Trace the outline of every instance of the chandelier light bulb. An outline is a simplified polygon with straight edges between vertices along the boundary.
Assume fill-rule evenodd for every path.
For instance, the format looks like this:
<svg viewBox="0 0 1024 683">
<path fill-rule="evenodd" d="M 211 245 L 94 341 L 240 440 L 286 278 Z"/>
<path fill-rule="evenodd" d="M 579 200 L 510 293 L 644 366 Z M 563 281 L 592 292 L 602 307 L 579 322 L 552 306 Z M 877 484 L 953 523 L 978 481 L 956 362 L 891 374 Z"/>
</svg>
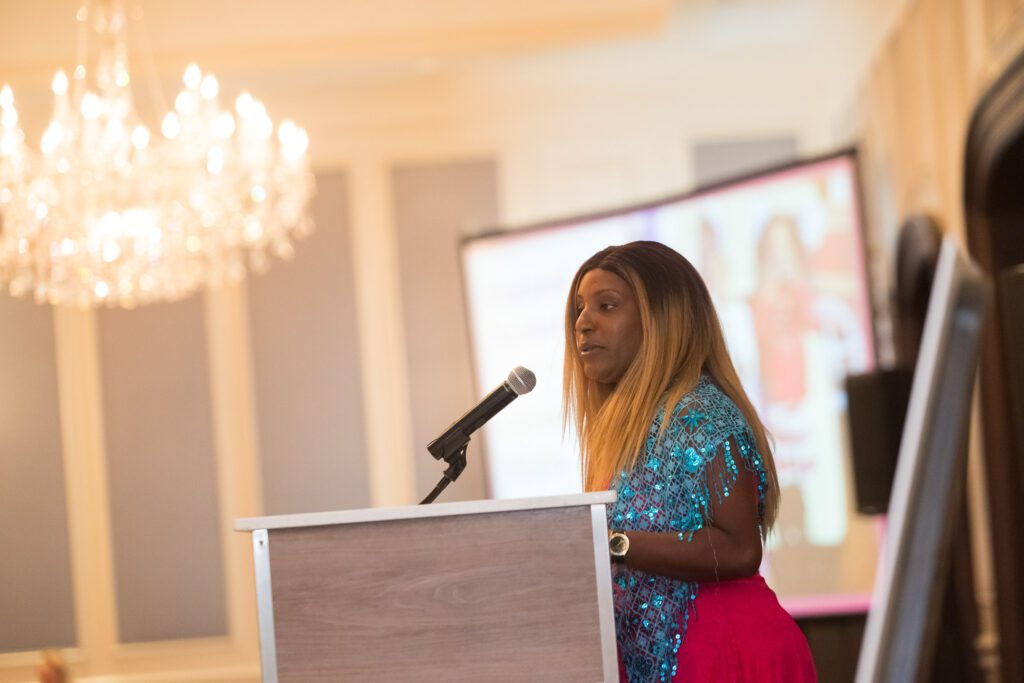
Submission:
<svg viewBox="0 0 1024 683">
<path fill-rule="evenodd" d="M 52 121 L 43 134 L 40 145 L 42 151 L 44 155 L 49 155 L 59 146 L 63 139 L 64 133 L 62 126 L 58 121 Z"/>
<path fill-rule="evenodd" d="M 139 150 L 145 149 L 148 145 L 150 140 L 150 134 L 148 129 L 144 125 L 140 124 L 135 126 L 132 132 L 131 141 L 134 148 Z"/>
<path fill-rule="evenodd" d="M 60 96 L 67 93 L 69 82 L 66 73 L 60 68 L 56 73 L 51 84 L 52 90 L 55 95 Z"/>
<path fill-rule="evenodd" d="M 255 103 L 251 95 L 248 91 L 244 91 L 236 98 L 235 106 L 237 113 L 244 118 L 249 118 L 252 114 L 253 107 Z"/>
<path fill-rule="evenodd" d="M 281 146 L 281 152 L 283 157 L 290 161 L 297 161 L 303 157 L 308 147 L 308 136 L 305 131 L 290 120 L 286 120 L 279 126 L 278 133 L 278 139 Z"/>
<path fill-rule="evenodd" d="M 234 113 L 219 102 L 223 92 L 216 78 L 191 62 L 183 72 L 184 89 L 176 96 L 173 108 L 159 116 L 159 136 L 138 116 L 132 98 L 126 33 L 128 23 L 122 0 L 88 0 L 76 13 L 84 54 L 95 55 L 95 62 L 75 64 L 72 86 L 64 69 L 53 75 L 54 109 L 35 150 L 26 144 L 10 86 L 0 87 L 0 289 L 55 305 L 130 307 L 188 297 L 203 286 L 214 286 L 244 278 L 247 268 L 262 272 L 271 257 L 290 258 L 294 252 L 293 241 L 313 229 L 308 207 L 315 187 L 307 156 L 308 134 L 289 119 L 276 128 L 265 106 L 245 91 L 234 102 Z"/>
<path fill-rule="evenodd" d="M 118 62 L 115 66 L 115 81 L 118 87 L 124 88 L 130 84 L 130 76 L 126 66 L 122 63 Z"/>
<path fill-rule="evenodd" d="M 173 112 L 168 112 L 165 116 L 162 123 L 161 130 L 165 138 L 172 140 L 178 137 L 181 128 L 178 116 Z"/>
<path fill-rule="evenodd" d="M 190 63 L 186 68 L 184 72 L 183 81 L 186 87 L 191 90 L 197 89 L 200 85 L 202 78 L 202 72 L 196 63 Z"/>
<path fill-rule="evenodd" d="M 124 126 L 122 120 L 118 118 L 113 118 L 109 120 L 105 129 L 105 136 L 109 142 L 115 144 L 119 142 L 124 138 L 125 134 Z"/>
<path fill-rule="evenodd" d="M 194 114 L 198 108 L 198 103 L 194 94 L 187 90 L 180 91 L 175 100 L 175 108 L 180 115 L 187 116 Z"/>
<path fill-rule="evenodd" d="M 224 166 L 224 153 L 222 148 L 215 146 L 210 149 L 207 156 L 207 169 L 211 174 L 216 175 L 222 171 Z"/>
<path fill-rule="evenodd" d="M 215 76 L 208 74 L 203 77 L 199 87 L 200 93 L 205 100 L 212 100 L 216 98 L 219 92 L 219 84 Z"/>
<path fill-rule="evenodd" d="M 94 92 L 86 92 L 83 97 L 80 109 L 82 115 L 85 119 L 92 120 L 97 119 L 102 112 L 103 104 L 98 95 Z"/>
<path fill-rule="evenodd" d="M 121 252 L 120 248 L 116 241 L 108 241 L 103 244 L 101 249 L 103 260 L 108 263 L 116 261 Z"/>
</svg>

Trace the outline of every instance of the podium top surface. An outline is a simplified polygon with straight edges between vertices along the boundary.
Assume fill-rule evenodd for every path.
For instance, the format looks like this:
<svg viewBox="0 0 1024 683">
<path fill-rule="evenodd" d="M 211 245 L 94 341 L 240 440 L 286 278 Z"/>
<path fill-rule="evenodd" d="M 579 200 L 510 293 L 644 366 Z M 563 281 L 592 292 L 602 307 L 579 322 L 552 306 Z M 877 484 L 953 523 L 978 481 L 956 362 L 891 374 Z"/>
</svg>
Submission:
<svg viewBox="0 0 1024 683">
<path fill-rule="evenodd" d="M 515 499 L 495 499 L 406 506 L 362 509 L 243 518 L 236 519 L 234 526 L 235 531 L 252 531 L 260 529 L 277 529 L 360 523 L 393 520 L 504 512 L 550 508 L 610 504 L 617 499 L 614 491 L 601 491 L 581 494 Z"/>
</svg>

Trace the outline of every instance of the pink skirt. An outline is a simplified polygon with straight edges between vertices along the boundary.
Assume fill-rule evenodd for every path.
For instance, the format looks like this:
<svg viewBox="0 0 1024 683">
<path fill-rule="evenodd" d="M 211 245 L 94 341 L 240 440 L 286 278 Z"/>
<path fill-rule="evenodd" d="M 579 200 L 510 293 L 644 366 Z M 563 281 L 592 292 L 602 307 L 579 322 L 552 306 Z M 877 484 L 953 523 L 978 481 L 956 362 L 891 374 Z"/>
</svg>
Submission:
<svg viewBox="0 0 1024 683">
<path fill-rule="evenodd" d="M 759 683 L 769 682 L 790 683 L 808 683 L 817 681 L 813 660 L 805 638 L 793 619 L 780 605 L 775 594 L 760 575 L 747 578 L 700 584 L 685 636 L 679 651 L 674 682 Z M 620 668 L 621 681 L 628 682 L 625 672 Z"/>
</svg>

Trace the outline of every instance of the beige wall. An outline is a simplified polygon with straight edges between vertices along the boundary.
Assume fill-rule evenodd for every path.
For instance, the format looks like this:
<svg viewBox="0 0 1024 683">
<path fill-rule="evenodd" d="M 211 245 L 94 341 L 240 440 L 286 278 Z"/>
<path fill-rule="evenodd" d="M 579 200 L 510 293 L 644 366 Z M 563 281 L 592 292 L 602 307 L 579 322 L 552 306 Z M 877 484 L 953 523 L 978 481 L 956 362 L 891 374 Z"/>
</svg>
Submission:
<svg viewBox="0 0 1024 683">
<path fill-rule="evenodd" d="M 1019 0 L 917 0 L 908 4 L 893 34 L 887 40 L 849 98 L 846 125 L 851 134 L 862 140 L 873 225 L 880 243 L 893 243 L 899 218 L 915 212 L 928 212 L 937 216 L 950 232 L 962 237 L 964 229 L 962 206 L 962 170 L 969 118 L 981 94 L 1024 47 L 1024 3 Z"/>
</svg>

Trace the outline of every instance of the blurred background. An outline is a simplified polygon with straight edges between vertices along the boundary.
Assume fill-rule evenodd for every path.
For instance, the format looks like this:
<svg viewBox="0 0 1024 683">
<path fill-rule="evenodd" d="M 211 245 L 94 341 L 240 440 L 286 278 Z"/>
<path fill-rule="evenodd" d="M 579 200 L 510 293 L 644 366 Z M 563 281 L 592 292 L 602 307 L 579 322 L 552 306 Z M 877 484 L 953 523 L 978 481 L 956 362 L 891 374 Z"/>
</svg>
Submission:
<svg viewBox="0 0 1024 683">
<path fill-rule="evenodd" d="M 41 650 L 57 649 L 77 681 L 255 681 L 260 679 L 250 538 L 231 529 L 237 517 L 413 504 L 429 492 L 442 472 L 424 446 L 505 375 L 480 376 L 459 244 L 484 233 L 632 205 L 793 162 L 856 147 L 861 247 L 877 367 L 893 367 L 901 358 L 892 318 L 897 242 L 906 219 L 921 214 L 965 244 L 991 275 L 1021 260 L 1010 223 L 996 221 L 989 204 L 1019 219 L 1019 165 L 999 165 L 1021 125 L 1004 92 L 1020 94 L 1024 9 L 1022 0 L 379 0 L 373 4 L 342 0 L 125 0 L 131 88 L 140 120 L 157 132 L 190 62 L 215 75 L 226 103 L 250 90 L 274 120 L 292 119 L 305 129 L 316 192 L 310 205 L 313 233 L 295 241 L 293 258 L 272 258 L 267 271 L 175 301 L 132 308 L 38 304 L 29 299 L 0 295 L 0 681 L 34 681 Z M 955 640 L 971 677 L 1020 681 L 1019 549 L 1020 475 L 1012 417 L 979 416 L 972 437 L 964 536 L 956 544 L 971 570 L 967 626 Z M 79 2 L 0 0 L 0 83 L 10 85 L 27 146 L 37 149 L 55 108 L 51 82 L 58 67 L 71 74 L 80 56 Z M 865 615 L 854 608 L 801 618 L 823 680 L 852 680 Z M 470 447 L 470 466 L 442 501 L 491 497 L 481 438 Z M 991 385 L 981 396 L 997 406 L 1006 387 Z M 538 374 L 538 386 L 560 386 L 561 376 Z M 1017 555 L 993 560 L 993 545 Z"/>
</svg>

